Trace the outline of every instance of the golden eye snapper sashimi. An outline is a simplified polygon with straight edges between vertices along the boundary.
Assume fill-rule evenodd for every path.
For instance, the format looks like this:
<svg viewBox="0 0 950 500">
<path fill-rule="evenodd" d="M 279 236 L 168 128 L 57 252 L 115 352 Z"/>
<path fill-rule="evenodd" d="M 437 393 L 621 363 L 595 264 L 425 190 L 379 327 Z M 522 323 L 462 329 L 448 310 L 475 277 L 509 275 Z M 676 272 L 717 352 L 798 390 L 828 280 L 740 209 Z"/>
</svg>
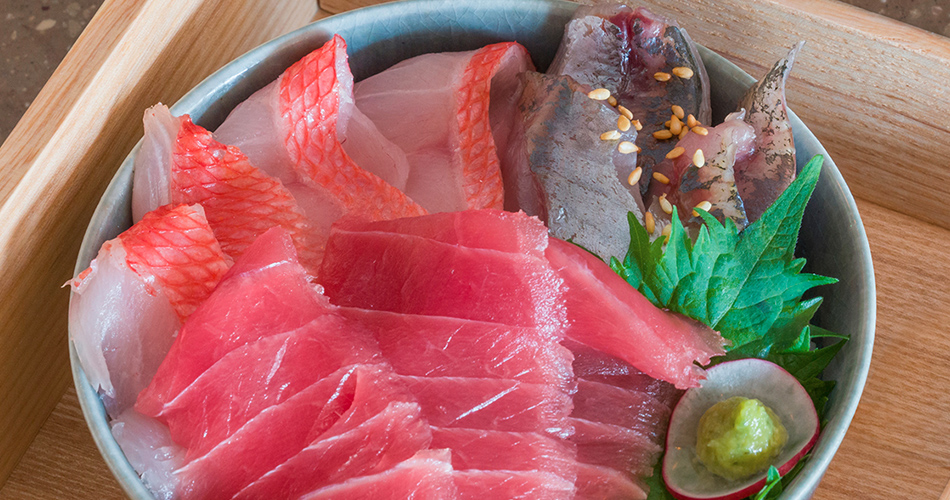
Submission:
<svg viewBox="0 0 950 500">
<path fill-rule="evenodd" d="M 741 227 L 756 220 L 794 178 L 794 150 L 784 102 L 784 82 L 798 47 L 757 85 L 723 124 L 711 125 L 706 72 L 685 30 L 643 9 L 605 6 L 579 9 L 547 74 L 536 73 L 526 48 L 514 42 L 497 43 L 474 51 L 419 55 L 354 85 L 343 40 L 338 34 L 237 107 L 214 133 L 157 104 L 145 114 L 145 139 L 135 162 L 132 227 L 104 245 L 90 267 L 71 282 L 70 334 L 82 364 L 108 411 L 116 440 L 153 495 L 162 499 L 269 498 L 648 498 L 673 406 L 686 388 L 701 386 L 708 363 L 726 353 L 730 341 L 698 321 L 659 308 L 599 258 L 623 257 L 632 241 L 628 224 L 645 224 L 650 240 L 663 235 L 674 205 L 686 223 L 694 206 Z"/>
</svg>

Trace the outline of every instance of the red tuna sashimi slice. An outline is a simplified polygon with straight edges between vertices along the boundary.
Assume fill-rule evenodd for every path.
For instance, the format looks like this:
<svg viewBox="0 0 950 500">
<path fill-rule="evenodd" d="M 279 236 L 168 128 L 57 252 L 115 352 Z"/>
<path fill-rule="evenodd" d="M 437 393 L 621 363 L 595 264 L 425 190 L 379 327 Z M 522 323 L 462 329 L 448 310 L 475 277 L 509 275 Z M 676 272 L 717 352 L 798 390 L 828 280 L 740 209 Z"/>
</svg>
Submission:
<svg viewBox="0 0 950 500">
<path fill-rule="evenodd" d="M 432 448 L 446 448 L 452 450 L 452 459 L 453 467 L 458 470 L 510 470 L 525 471 L 534 470 L 553 473 L 568 481 L 573 482 L 576 476 L 576 452 L 570 442 L 541 433 L 531 432 L 510 432 L 475 429 L 433 427 L 432 432 Z"/>
<path fill-rule="evenodd" d="M 568 481 L 555 474 L 537 471 L 510 471 L 470 470 L 468 471 L 457 471 L 453 474 L 458 491 L 458 499 L 487 500 L 555 500 L 562 499 L 566 500 L 574 498 L 575 488 L 573 481 Z"/>
<path fill-rule="evenodd" d="M 577 489 L 576 500 L 646 500 L 649 489 L 642 481 L 632 478 L 628 475 L 611 468 L 592 465 L 580 465 L 576 485 Z"/>
<path fill-rule="evenodd" d="M 671 384 L 652 378 L 620 359 L 575 342 L 564 341 L 563 345 L 571 351 L 574 357 L 572 365 L 575 376 L 579 379 L 607 384 L 624 389 L 648 394 L 671 409 L 682 395 L 682 391 L 678 390 Z"/>
<path fill-rule="evenodd" d="M 429 211 L 437 212 L 484 208 L 503 208 L 504 194 L 498 151 L 505 151 L 510 133 L 518 118 L 516 104 L 522 87 L 517 75 L 533 67 L 526 49 L 514 41 L 489 45 L 474 51 L 451 53 L 424 54 L 402 62 L 356 84 L 356 98 L 358 107 L 376 123 L 382 133 L 405 151 L 411 166 L 405 192 Z"/>
<path fill-rule="evenodd" d="M 607 467 L 623 472 L 627 472 L 641 476 L 648 476 L 652 474 L 663 448 L 649 437 L 634 430 L 619 426 L 572 417 L 571 422 L 575 432 L 571 437 L 571 442 L 577 446 L 577 461 L 582 463 Z"/>
<path fill-rule="evenodd" d="M 770 71 L 746 93 L 739 103 L 739 108 L 748 111 L 744 119 L 756 130 L 755 151 L 748 159 L 737 161 L 735 169 L 736 182 L 750 223 L 756 221 L 780 195 L 796 176 L 796 162 L 793 135 L 785 97 L 785 82 L 792 68 L 796 56 L 805 42 L 799 42 L 790 51 L 786 57 L 776 63 Z"/>
<path fill-rule="evenodd" d="M 329 311 L 331 307 L 326 298 L 309 283 L 306 272 L 297 260 L 293 243 L 289 235 L 280 228 L 272 228 L 258 238 L 228 272 L 208 299 L 189 317 L 148 387 L 139 396 L 136 407 L 143 414 L 156 416 L 164 404 L 170 401 L 202 373 L 230 351 L 261 338 L 297 329 Z"/>
<path fill-rule="evenodd" d="M 521 212 L 510 212 L 499 210 L 484 209 L 437 213 L 421 217 L 363 223 L 356 225 L 360 230 L 395 233 L 422 237 L 453 245 L 512 253 L 528 254 L 540 258 L 548 244 L 548 230 L 539 219 Z"/>
<path fill-rule="evenodd" d="M 571 364 L 573 359 L 570 351 L 536 328 L 507 326 L 502 324 L 435 316 L 412 315 L 359 309 L 342 308 L 341 312 L 371 330 L 383 355 L 397 373 L 404 375 L 498 378 L 518 380 L 522 382 L 550 384 L 567 389 L 573 382 Z"/>
<path fill-rule="evenodd" d="M 140 476 L 148 489 L 157 499 L 172 499 L 177 488 L 178 481 L 174 474 L 175 470 L 181 467 L 185 461 L 185 450 L 173 441 L 167 427 L 156 420 L 129 409 L 110 422 L 112 433 L 126 458 Z"/>
<path fill-rule="evenodd" d="M 405 159 L 398 148 L 388 143 L 360 113 L 353 102 L 352 77 L 348 67 L 345 41 L 337 35 L 322 47 L 312 52 L 286 70 L 277 80 L 254 95 L 247 104 L 237 107 L 215 134 L 223 141 L 240 147 L 256 165 L 285 182 L 310 182 L 324 187 L 340 201 L 347 212 L 374 220 L 420 215 L 426 212 L 398 189 L 403 186 L 406 173 Z M 259 133 L 250 129 L 251 122 L 263 128 Z"/>
<path fill-rule="evenodd" d="M 684 223 L 692 219 L 697 222 L 701 219 L 692 217 L 692 208 L 707 200 L 711 204 L 710 213 L 723 222 L 726 217 L 734 221 L 740 230 L 748 223 L 743 201 L 736 185 L 735 168 L 738 162 L 743 161 L 754 151 L 755 133 L 753 127 L 743 121 L 744 111 L 728 115 L 724 122 L 714 127 L 708 127 L 708 135 L 689 134 L 676 144 L 686 151 L 675 159 L 666 159 L 656 165 L 656 169 L 670 180 L 669 184 L 654 183 L 650 189 L 650 196 L 660 196 L 665 193 L 669 201 L 678 207 L 677 213 Z M 655 206 L 650 208 L 659 221 L 668 221 L 669 217 Z M 701 150 L 706 163 L 699 167 L 693 160 L 697 150 Z M 665 224 L 658 222 L 655 235 L 659 234 Z"/>
<path fill-rule="evenodd" d="M 342 482 L 353 477 L 373 474 L 387 470 L 399 463 L 412 457 L 416 452 L 428 448 L 431 438 L 429 426 L 421 416 L 419 406 L 413 403 L 391 403 L 386 409 L 345 433 L 314 442 L 285 462 L 252 483 L 235 495 L 234 499 L 293 498 L 319 488 Z"/>
<path fill-rule="evenodd" d="M 255 238 L 271 227 L 281 226 L 291 234 L 303 261 L 311 268 L 317 263 L 331 223 L 322 213 L 335 210 L 321 210 L 310 219 L 291 192 L 278 180 L 256 168 L 239 149 L 216 141 L 208 131 L 192 122 L 188 116 L 174 117 L 166 106 L 158 104 L 145 112 L 145 135 L 141 150 L 136 156 L 133 197 L 133 214 L 136 218 L 158 206 L 170 203 L 200 203 L 205 209 L 209 221 L 224 251 L 233 258 L 239 257 Z M 322 204 L 308 199 L 307 205 Z M 311 193 L 310 198 L 320 197 Z"/>
<path fill-rule="evenodd" d="M 382 362 L 378 350 L 370 332 L 335 315 L 324 315 L 296 330 L 266 337 L 231 351 L 203 373 L 174 399 L 164 406 L 157 416 L 168 424 L 175 441 L 187 447 L 189 460 L 204 454 L 264 409 L 279 404 L 293 395 L 344 366 Z"/>
<path fill-rule="evenodd" d="M 422 406 L 424 415 L 433 426 L 523 432 L 544 432 L 559 436 L 569 435 L 571 430 L 566 418 L 571 410 L 571 396 L 559 388 L 549 385 L 523 383 L 511 380 L 478 378 L 398 376 L 399 381 L 403 383 Z"/>
<path fill-rule="evenodd" d="M 724 354 L 724 340 L 718 333 L 693 320 L 658 309 L 596 257 L 574 245 L 551 238 L 546 253 L 550 262 L 564 281 L 567 290 L 564 296 L 570 325 L 566 333 L 567 338 L 626 361 L 649 376 L 670 382 L 680 388 L 696 387 L 705 374 L 696 363 L 707 364 L 713 356 Z"/>
<path fill-rule="evenodd" d="M 384 472 L 356 478 L 331 486 L 319 489 L 302 496 L 300 500 L 335 500 L 353 498 L 361 498 L 377 500 L 452 500 L 458 498 L 448 450 L 423 450 L 407 460 Z"/>
<path fill-rule="evenodd" d="M 544 260 L 494 251 L 461 247 L 415 236 L 360 230 L 359 224 L 336 224 L 332 230 L 321 272 L 321 277 L 328 296 L 338 305 L 412 314 L 445 316 L 529 327 L 559 324 L 561 312 L 559 301 L 560 281 Z"/>
<path fill-rule="evenodd" d="M 288 460 L 317 439 L 324 439 L 347 432 L 384 410 L 391 402 L 410 402 L 411 396 L 394 380 L 388 367 L 384 365 L 357 365 L 342 369 L 305 389 L 278 405 L 267 408 L 206 454 L 190 462 L 176 473 L 181 480 L 180 492 L 183 498 L 229 498 L 254 481 Z"/>
<path fill-rule="evenodd" d="M 106 242 L 88 268 L 70 282 L 73 293 L 69 316 L 71 338 L 90 384 L 99 389 L 108 412 L 114 418 L 133 404 L 138 393 L 149 383 L 169 349 L 181 324 L 210 293 L 232 263 L 217 242 L 200 206 L 165 206 L 151 213 L 116 238 Z"/>
<path fill-rule="evenodd" d="M 645 434 L 656 442 L 660 442 L 663 437 L 664 424 L 668 419 L 672 409 L 662 402 L 645 393 L 623 389 L 606 384 L 584 380 L 578 380 L 576 393 L 573 400 L 574 404 L 573 417 L 622 426 Z"/>
</svg>

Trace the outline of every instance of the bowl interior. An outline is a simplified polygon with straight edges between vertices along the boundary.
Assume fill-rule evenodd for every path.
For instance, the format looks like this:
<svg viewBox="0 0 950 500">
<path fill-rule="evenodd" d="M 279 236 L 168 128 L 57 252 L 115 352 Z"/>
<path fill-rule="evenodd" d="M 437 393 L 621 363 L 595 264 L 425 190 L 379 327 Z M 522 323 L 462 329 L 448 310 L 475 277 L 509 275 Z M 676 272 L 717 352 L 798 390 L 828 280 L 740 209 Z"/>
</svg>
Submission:
<svg viewBox="0 0 950 500">
<path fill-rule="evenodd" d="M 214 130 L 234 106 L 278 76 L 287 67 L 338 33 L 347 40 L 351 67 L 357 81 L 410 57 L 428 52 L 470 50 L 492 42 L 516 40 L 528 48 L 538 69 L 546 68 L 556 52 L 565 25 L 578 5 L 562 1 L 526 0 L 413 0 L 371 7 L 321 20 L 263 45 L 238 58 L 202 82 L 171 108 L 174 115 L 189 114 L 196 123 Z M 873 343 L 875 316 L 875 294 L 870 251 L 857 208 L 845 182 L 824 148 L 798 118 L 792 115 L 799 169 L 815 154 L 825 154 L 825 164 L 816 191 L 806 211 L 797 254 L 809 260 L 805 270 L 839 278 L 840 283 L 817 290 L 826 298 L 818 313 L 817 324 L 852 338 L 825 372 L 825 377 L 838 381 L 827 406 L 825 427 L 806 467 L 781 498 L 804 499 L 811 495 L 841 442 L 856 409 L 867 375 Z M 104 407 L 88 382 L 71 343 L 70 356 L 74 380 L 86 421 L 105 460 L 128 495 L 134 499 L 148 500 L 152 498 L 112 437 Z M 132 162 L 136 147 L 121 166 L 103 196 L 88 227 L 77 261 L 76 272 L 86 269 L 104 241 L 113 238 L 131 225 Z M 720 120 L 729 112 L 754 79 L 723 58 L 701 47 L 711 84 L 714 118 Z"/>
</svg>

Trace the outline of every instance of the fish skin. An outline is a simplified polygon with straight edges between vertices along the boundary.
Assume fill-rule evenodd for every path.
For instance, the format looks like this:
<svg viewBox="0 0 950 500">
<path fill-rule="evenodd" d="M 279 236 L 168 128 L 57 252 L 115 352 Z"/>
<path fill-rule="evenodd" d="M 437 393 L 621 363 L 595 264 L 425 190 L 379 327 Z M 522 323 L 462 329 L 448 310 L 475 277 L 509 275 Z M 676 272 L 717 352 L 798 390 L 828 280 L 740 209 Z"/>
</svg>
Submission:
<svg viewBox="0 0 950 500">
<path fill-rule="evenodd" d="M 403 193 L 374 174 L 359 167 L 346 152 L 338 137 L 338 122 L 342 98 L 352 99 L 352 87 L 345 88 L 344 83 L 353 81 L 347 63 L 346 44 L 342 37 L 335 35 L 324 46 L 312 52 L 286 70 L 279 79 L 279 108 L 284 121 L 284 141 L 288 152 L 300 175 L 325 187 L 338 197 L 349 213 L 375 220 L 423 215 L 427 212 Z M 343 96 L 345 90 L 350 94 Z"/>
<path fill-rule="evenodd" d="M 638 189 L 628 189 L 627 177 L 635 167 L 637 160 L 635 153 L 624 155 L 616 150 L 620 141 L 636 141 L 637 133 L 633 126 L 616 140 L 601 140 L 600 134 L 615 129 L 619 113 L 607 104 L 590 99 L 586 89 L 569 77 L 528 72 L 524 75 L 525 89 L 520 106 L 524 114 L 525 132 L 524 147 L 531 173 L 540 189 L 540 213 L 527 213 L 543 217 L 551 235 L 564 240 L 571 240 L 603 257 L 624 255 L 629 244 L 629 234 L 626 230 L 628 213 L 632 211 L 639 220 L 643 220 L 643 206 Z M 522 202 L 527 211 L 532 204 Z"/>
<path fill-rule="evenodd" d="M 803 40 L 793 46 L 785 58 L 779 60 L 763 78 L 749 89 L 740 101 L 739 108 L 748 111 L 744 119 L 756 130 L 755 152 L 744 161 L 737 162 L 735 170 L 736 181 L 750 222 L 756 222 L 796 177 L 796 161 L 794 140 L 786 103 L 785 85 L 798 53 L 804 44 Z"/>
<path fill-rule="evenodd" d="M 636 143 L 642 149 L 637 165 L 643 168 L 640 194 L 645 194 L 655 167 L 675 145 L 675 141 L 655 139 L 651 133 L 664 128 L 664 122 L 670 119 L 672 104 L 680 105 L 687 115 L 692 114 L 703 124 L 710 123 L 711 117 L 708 76 L 697 49 L 687 33 L 673 21 L 654 14 L 643 8 L 633 9 L 619 4 L 580 8 L 566 28 L 562 44 L 548 73 L 569 75 L 582 84 L 607 88 L 623 106 L 630 110 L 643 126 Z M 665 83 L 654 79 L 655 72 L 668 72 L 679 66 L 692 68 L 694 75 L 691 79 L 683 79 L 675 76 Z"/>
</svg>

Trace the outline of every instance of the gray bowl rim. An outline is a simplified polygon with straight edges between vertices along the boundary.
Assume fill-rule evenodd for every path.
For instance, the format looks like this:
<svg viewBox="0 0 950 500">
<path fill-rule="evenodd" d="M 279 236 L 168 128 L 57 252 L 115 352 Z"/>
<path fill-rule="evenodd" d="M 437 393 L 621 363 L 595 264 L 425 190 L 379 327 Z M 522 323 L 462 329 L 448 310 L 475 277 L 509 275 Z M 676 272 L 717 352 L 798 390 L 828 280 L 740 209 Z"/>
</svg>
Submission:
<svg viewBox="0 0 950 500">
<path fill-rule="evenodd" d="M 815 153 L 824 155 L 825 160 L 820 183 L 831 182 L 844 198 L 850 213 L 854 217 L 858 248 L 854 249 L 864 271 L 865 286 L 863 299 L 868 307 L 860 344 L 851 339 L 849 348 L 855 350 L 858 364 L 845 381 L 838 380 L 838 387 L 848 384 L 854 388 L 846 396 L 837 415 L 824 424 L 820 438 L 811 452 L 811 458 L 797 477 L 780 497 L 784 500 L 804 500 L 812 496 L 845 436 L 858 406 L 868 375 L 873 347 L 876 321 L 876 299 L 874 275 L 869 244 L 855 201 L 845 181 L 827 151 L 794 113 L 789 113 L 797 137 L 817 144 Z M 429 15 L 460 3 L 450 0 L 406 0 L 366 7 L 319 20 L 263 44 L 240 56 L 209 76 L 180 99 L 171 109 L 172 113 L 179 115 L 207 108 L 215 99 L 235 86 L 250 69 L 260 66 L 273 54 L 299 45 L 301 38 L 320 33 L 335 33 L 347 26 L 369 24 L 399 8 L 401 15 Z M 127 495 L 136 500 L 150 500 L 154 498 L 128 461 L 112 435 L 107 414 L 95 389 L 91 386 L 79 361 L 75 347 L 70 340 L 69 353 L 74 383 L 84 418 L 96 444 L 106 463 Z M 75 267 L 75 275 L 87 268 L 103 242 L 114 237 L 125 228 L 108 226 L 108 215 L 120 201 L 131 181 L 134 158 L 140 146 L 141 140 L 122 163 L 101 198 L 85 233 Z M 570 14 L 580 5 L 566 0 L 469 0 L 485 10 L 502 10 L 515 9 L 542 12 L 557 11 Z M 700 52 L 705 64 L 719 64 L 724 73 L 747 86 L 756 81 L 736 65 L 701 45 Z"/>
</svg>

